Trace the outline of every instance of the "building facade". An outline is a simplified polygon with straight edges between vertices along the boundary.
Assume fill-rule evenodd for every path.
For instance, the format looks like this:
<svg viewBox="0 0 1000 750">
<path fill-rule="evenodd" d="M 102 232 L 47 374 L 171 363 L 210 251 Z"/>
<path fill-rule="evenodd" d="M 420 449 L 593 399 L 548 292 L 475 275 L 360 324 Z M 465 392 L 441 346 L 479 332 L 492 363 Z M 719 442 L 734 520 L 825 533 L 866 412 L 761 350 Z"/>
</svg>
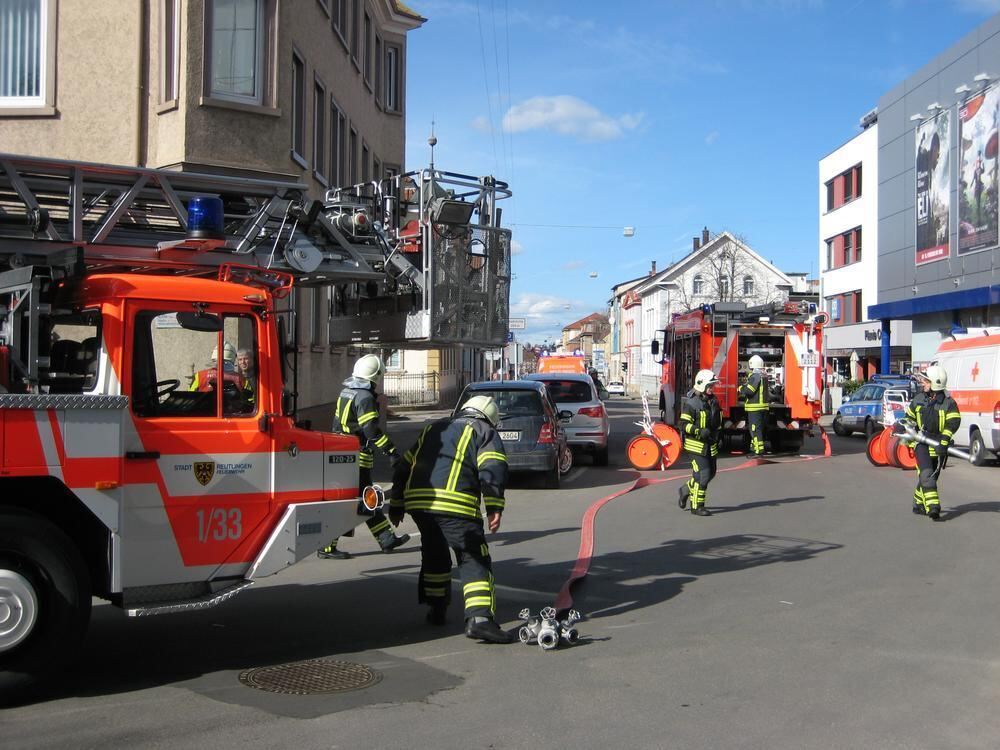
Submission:
<svg viewBox="0 0 1000 750">
<path fill-rule="evenodd" d="M 629 338 L 634 327 L 634 314 L 629 311 L 633 303 L 632 297 L 628 298 L 629 307 L 625 305 L 626 297 L 633 288 L 648 278 L 644 276 L 619 283 L 612 287 L 612 295 L 608 302 L 608 317 L 610 330 L 608 347 L 606 351 L 609 373 L 608 382 L 618 381 L 628 383 L 628 366 Z M 631 324 L 626 330 L 626 322 Z"/>
<path fill-rule="evenodd" d="M 351 184 L 402 171 L 405 149 L 405 67 L 407 34 L 425 20 L 396 0 L 105 0 L 19 0 L 0 4 L 5 33 L 5 75 L 0 76 L 0 151 L 45 157 L 299 182 L 317 199 L 330 187 Z M 329 289 L 296 291 L 300 351 L 299 389 L 303 406 L 331 402 L 361 349 L 331 347 L 328 324 Z"/>
<path fill-rule="evenodd" d="M 869 309 L 869 318 L 881 320 L 881 343 L 884 352 L 892 345 L 891 328 L 894 321 L 912 320 L 912 360 L 917 367 L 932 360 L 939 344 L 953 334 L 1000 326 L 1000 288 L 995 273 L 1000 261 L 997 239 L 997 126 L 1000 104 L 1000 17 L 996 15 L 881 97 L 879 104 L 878 153 L 878 303 Z"/>
<path fill-rule="evenodd" d="M 862 132 L 819 161 L 819 228 L 818 259 L 823 307 L 830 321 L 825 330 L 824 350 L 829 384 L 836 384 L 845 379 L 865 380 L 880 371 L 881 347 L 881 325 L 869 319 L 867 310 L 878 301 L 878 121 L 876 112 L 871 112 L 862 119 Z M 908 370 L 910 359 L 910 321 L 899 321 L 893 326 L 890 371 L 899 373 Z"/>
</svg>

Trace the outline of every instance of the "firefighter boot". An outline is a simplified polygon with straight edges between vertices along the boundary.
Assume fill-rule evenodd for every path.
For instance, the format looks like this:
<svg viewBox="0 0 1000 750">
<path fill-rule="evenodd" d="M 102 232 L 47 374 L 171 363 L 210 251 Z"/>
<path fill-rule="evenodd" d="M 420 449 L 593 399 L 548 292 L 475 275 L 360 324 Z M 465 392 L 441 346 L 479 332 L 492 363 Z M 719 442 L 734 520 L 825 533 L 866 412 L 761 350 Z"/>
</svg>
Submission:
<svg viewBox="0 0 1000 750">
<path fill-rule="evenodd" d="M 920 515 L 925 515 L 926 511 L 922 504 L 914 503 L 911 509 L 913 514 Z"/>
<path fill-rule="evenodd" d="M 713 514 L 703 505 L 691 509 L 691 514 L 699 516 L 710 516 Z"/>
<path fill-rule="evenodd" d="M 441 626 L 446 624 L 447 620 L 447 604 L 432 604 L 429 609 L 426 619 L 429 624 L 436 626 Z"/>
<path fill-rule="evenodd" d="M 379 544 L 383 552 L 387 553 L 391 552 L 396 548 L 406 543 L 411 538 L 409 534 L 403 534 L 399 536 L 395 535 L 394 531 L 390 528 L 382 532 L 378 537 Z"/>
<path fill-rule="evenodd" d="M 333 559 L 344 560 L 351 559 L 352 555 L 348 552 L 338 549 L 336 540 L 333 543 L 317 551 L 317 557 L 323 559 Z"/>
<path fill-rule="evenodd" d="M 514 642 L 517 638 L 514 634 L 504 631 L 494 619 L 479 616 L 468 618 L 466 622 L 465 635 L 469 638 L 490 643 L 507 644 Z"/>
<path fill-rule="evenodd" d="M 678 505 L 680 509 L 685 509 L 687 505 L 688 499 L 691 493 L 690 489 L 686 483 L 680 486 L 678 490 Z"/>
<path fill-rule="evenodd" d="M 940 521 L 940 506 L 937 502 L 933 504 L 928 504 L 926 514 L 928 517 L 934 521 Z"/>
</svg>

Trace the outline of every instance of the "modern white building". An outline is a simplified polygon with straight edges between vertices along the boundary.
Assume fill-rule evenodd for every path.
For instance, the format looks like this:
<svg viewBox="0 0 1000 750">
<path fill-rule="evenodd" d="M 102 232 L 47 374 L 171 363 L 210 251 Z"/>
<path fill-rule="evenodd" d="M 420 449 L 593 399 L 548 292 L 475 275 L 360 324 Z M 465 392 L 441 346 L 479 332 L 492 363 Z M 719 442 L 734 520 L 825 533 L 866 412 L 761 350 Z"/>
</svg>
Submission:
<svg viewBox="0 0 1000 750">
<path fill-rule="evenodd" d="M 822 302 L 830 318 L 824 344 L 828 374 L 831 380 L 850 379 L 864 380 L 879 371 L 881 352 L 881 325 L 866 318 L 868 307 L 878 302 L 878 129 L 877 114 L 874 110 L 861 120 L 862 132 L 819 161 L 819 240 L 818 247 Z M 909 368 L 911 328 L 910 321 L 894 321 L 892 328 L 891 372 L 902 372 Z"/>
</svg>

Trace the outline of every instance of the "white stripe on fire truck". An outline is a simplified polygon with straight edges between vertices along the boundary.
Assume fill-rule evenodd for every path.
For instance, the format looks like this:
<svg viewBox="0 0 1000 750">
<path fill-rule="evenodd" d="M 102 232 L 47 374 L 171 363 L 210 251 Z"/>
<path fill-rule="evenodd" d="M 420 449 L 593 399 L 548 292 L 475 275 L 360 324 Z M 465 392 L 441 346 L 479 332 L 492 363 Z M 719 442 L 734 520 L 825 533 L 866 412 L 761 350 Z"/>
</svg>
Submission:
<svg viewBox="0 0 1000 750">
<path fill-rule="evenodd" d="M 58 479 L 63 480 L 63 470 L 59 458 L 48 410 L 36 409 L 34 412 L 38 434 L 46 465 L 50 474 Z"/>
</svg>

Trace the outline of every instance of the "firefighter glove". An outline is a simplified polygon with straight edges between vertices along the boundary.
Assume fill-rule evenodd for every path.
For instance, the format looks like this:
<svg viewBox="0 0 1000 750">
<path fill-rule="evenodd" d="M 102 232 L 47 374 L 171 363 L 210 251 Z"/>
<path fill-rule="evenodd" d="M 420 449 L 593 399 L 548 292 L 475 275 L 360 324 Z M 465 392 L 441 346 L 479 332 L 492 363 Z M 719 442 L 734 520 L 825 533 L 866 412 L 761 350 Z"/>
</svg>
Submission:
<svg viewBox="0 0 1000 750">
<path fill-rule="evenodd" d="M 947 449 L 947 448 L 950 444 L 950 439 L 946 437 L 942 437 L 939 442 L 941 448 Z"/>
<path fill-rule="evenodd" d="M 396 450 L 389 454 L 389 461 L 392 469 L 394 470 L 398 467 L 402 460 L 402 458 L 398 450 Z"/>
<path fill-rule="evenodd" d="M 388 517 L 393 526 L 399 526 L 403 520 L 405 513 L 403 507 L 390 507 L 388 514 Z"/>
<path fill-rule="evenodd" d="M 711 430 L 708 428 L 701 428 L 699 432 L 699 439 L 704 440 L 708 440 L 711 436 Z"/>
</svg>

